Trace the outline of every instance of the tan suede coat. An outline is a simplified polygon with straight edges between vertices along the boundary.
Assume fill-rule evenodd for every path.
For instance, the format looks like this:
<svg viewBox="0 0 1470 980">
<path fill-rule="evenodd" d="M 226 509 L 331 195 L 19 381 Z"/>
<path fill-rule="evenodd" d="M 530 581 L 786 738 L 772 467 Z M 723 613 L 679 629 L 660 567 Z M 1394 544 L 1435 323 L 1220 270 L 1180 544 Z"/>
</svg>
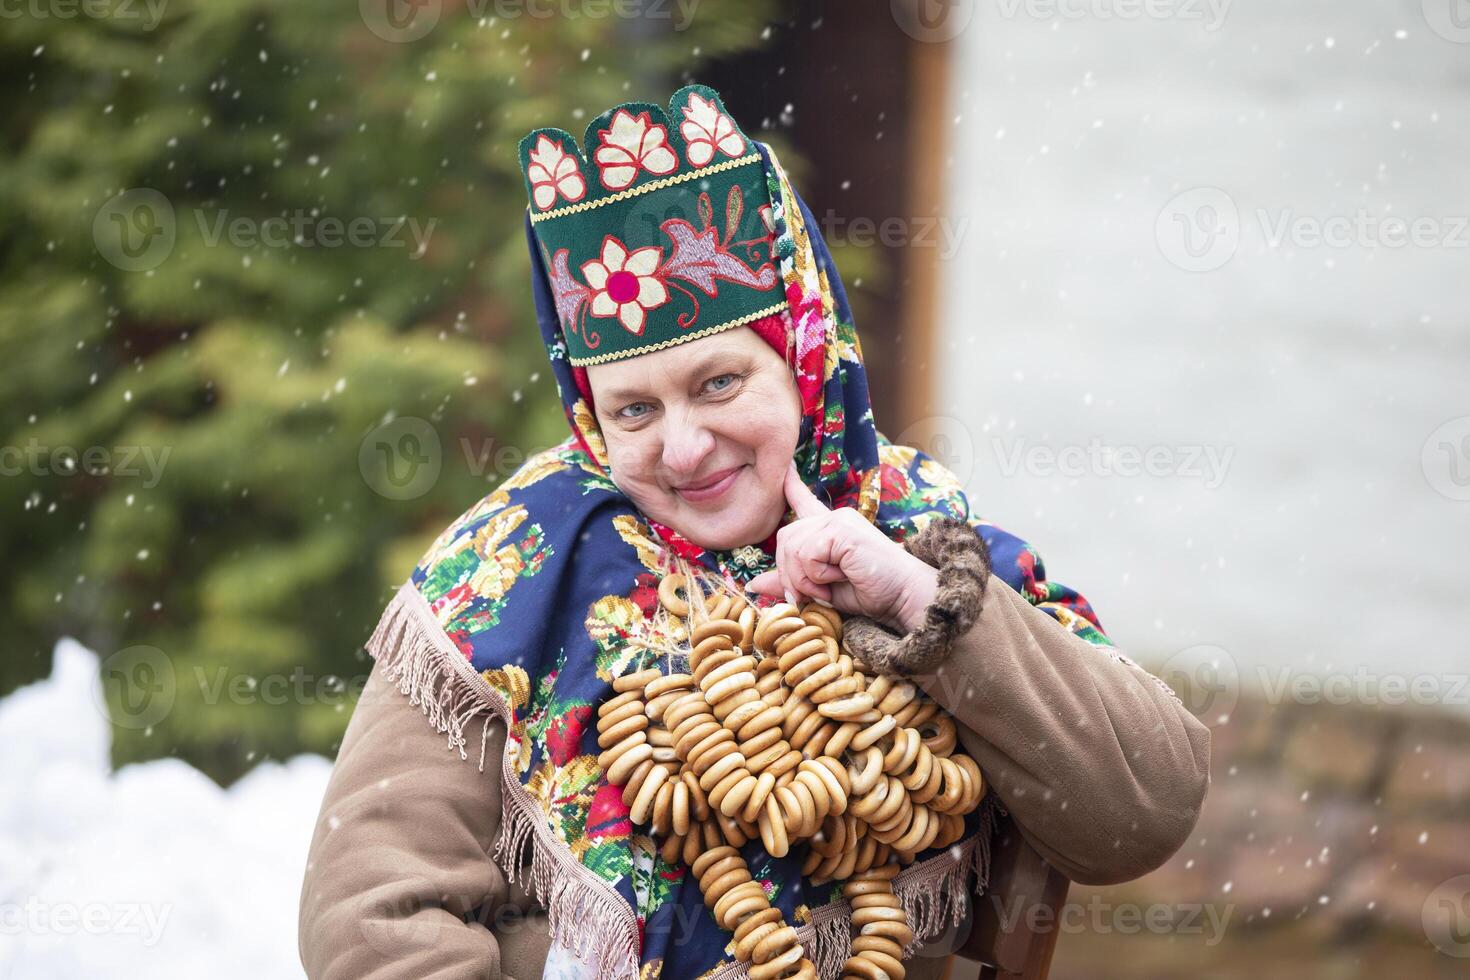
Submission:
<svg viewBox="0 0 1470 980">
<path fill-rule="evenodd" d="M 464 761 L 375 666 L 349 724 L 324 798 L 308 857 L 299 915 L 299 949 L 307 975 L 314 980 L 423 980 L 427 978 L 540 978 L 551 945 L 547 919 L 488 856 L 501 817 L 499 769 Z M 1209 733 L 1155 678 L 1114 653 L 1073 635 L 993 575 L 982 614 L 933 675 L 914 679 L 961 723 L 960 739 L 1034 848 L 1073 881 L 1096 884 L 1126 881 L 1158 867 L 1183 844 L 1196 822 L 1208 785 Z M 921 952 L 906 964 L 910 980 L 940 977 L 947 960 Z M 502 723 L 492 720 L 486 759 L 500 759 L 506 738 Z"/>
</svg>

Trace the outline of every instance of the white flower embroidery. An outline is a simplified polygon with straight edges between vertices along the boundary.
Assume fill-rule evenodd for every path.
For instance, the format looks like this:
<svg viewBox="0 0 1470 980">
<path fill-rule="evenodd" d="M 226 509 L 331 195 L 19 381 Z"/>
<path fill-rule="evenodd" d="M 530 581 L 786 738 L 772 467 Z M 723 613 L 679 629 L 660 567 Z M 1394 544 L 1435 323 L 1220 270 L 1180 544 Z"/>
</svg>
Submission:
<svg viewBox="0 0 1470 980">
<path fill-rule="evenodd" d="M 678 159 L 668 145 L 666 126 L 651 124 L 649 113 L 645 112 L 635 117 L 623 108 L 614 113 L 609 129 L 599 132 L 601 144 L 594 154 L 603 185 L 610 190 L 617 191 L 629 187 L 636 180 L 640 168 L 658 175 L 670 174 L 677 168 Z"/>
<path fill-rule="evenodd" d="M 662 259 L 662 247 L 650 246 L 635 250 L 630 254 L 622 243 L 609 234 L 604 240 L 600 259 L 589 260 L 580 267 L 584 277 L 594 292 L 590 307 L 592 315 L 603 317 L 617 317 L 626 329 L 637 336 L 643 334 L 646 311 L 663 305 L 669 298 L 667 287 L 655 276 Z"/>
<path fill-rule="evenodd" d="M 586 194 L 586 184 L 574 156 L 566 153 L 562 145 L 542 134 L 529 154 L 528 174 L 532 187 L 532 198 L 538 209 L 545 210 L 551 208 L 559 194 L 569 202 L 579 202 Z"/>
<path fill-rule="evenodd" d="M 689 104 L 684 107 L 685 122 L 681 124 L 681 131 L 687 143 L 687 157 L 690 164 L 696 167 L 703 167 L 713 159 L 716 149 L 732 158 L 740 156 L 745 150 L 746 144 L 730 117 L 720 112 L 713 101 L 705 99 L 696 93 L 691 93 Z"/>
</svg>

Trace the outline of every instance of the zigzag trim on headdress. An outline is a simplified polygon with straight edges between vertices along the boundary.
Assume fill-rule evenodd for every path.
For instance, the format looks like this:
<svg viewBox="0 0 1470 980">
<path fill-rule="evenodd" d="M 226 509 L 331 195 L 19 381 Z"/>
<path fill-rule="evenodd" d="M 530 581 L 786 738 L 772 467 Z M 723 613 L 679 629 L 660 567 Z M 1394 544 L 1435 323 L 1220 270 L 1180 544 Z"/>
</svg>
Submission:
<svg viewBox="0 0 1470 980">
<path fill-rule="evenodd" d="M 591 357 L 568 357 L 569 363 L 578 366 L 584 366 L 633 356 L 673 346 L 759 320 L 787 309 L 787 304 L 783 302 L 712 327 L 679 336 L 653 344 Z"/>
</svg>

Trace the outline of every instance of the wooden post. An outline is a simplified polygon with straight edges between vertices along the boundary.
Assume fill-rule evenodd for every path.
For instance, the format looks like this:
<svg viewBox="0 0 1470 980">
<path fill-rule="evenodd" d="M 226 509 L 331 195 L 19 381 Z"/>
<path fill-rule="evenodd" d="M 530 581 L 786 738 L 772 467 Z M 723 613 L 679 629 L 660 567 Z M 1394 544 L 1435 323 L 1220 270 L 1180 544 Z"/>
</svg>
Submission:
<svg viewBox="0 0 1470 980">
<path fill-rule="evenodd" d="M 890 434 L 891 438 L 938 411 L 937 393 L 941 332 L 937 322 L 943 278 L 938 246 L 915 247 L 911 240 L 921 222 L 940 217 L 947 205 L 945 175 L 952 130 L 949 116 L 952 43 L 911 42 L 906 203 L 910 242 L 905 250 L 900 327 L 905 349 L 900 421 Z M 927 446 L 933 433 L 915 429 L 907 435 L 910 445 Z"/>
</svg>

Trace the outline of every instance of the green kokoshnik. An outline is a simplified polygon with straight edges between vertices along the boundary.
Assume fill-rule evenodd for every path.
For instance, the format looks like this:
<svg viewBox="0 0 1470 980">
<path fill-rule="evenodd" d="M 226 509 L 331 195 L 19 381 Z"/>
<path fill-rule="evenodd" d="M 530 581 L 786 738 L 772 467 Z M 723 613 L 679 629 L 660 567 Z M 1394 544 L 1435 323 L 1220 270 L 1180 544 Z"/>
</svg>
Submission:
<svg viewBox="0 0 1470 980">
<path fill-rule="evenodd" d="M 590 123 L 582 147 L 563 129 L 536 129 L 520 142 L 519 155 L 528 190 L 531 227 L 547 268 L 571 364 L 581 366 L 630 357 L 700 338 L 781 312 L 788 307 L 773 251 L 775 225 L 764 167 L 755 145 L 728 115 L 718 94 L 706 86 L 690 85 L 674 94 L 667 113 L 657 104 L 632 101 L 607 110 Z"/>
</svg>

